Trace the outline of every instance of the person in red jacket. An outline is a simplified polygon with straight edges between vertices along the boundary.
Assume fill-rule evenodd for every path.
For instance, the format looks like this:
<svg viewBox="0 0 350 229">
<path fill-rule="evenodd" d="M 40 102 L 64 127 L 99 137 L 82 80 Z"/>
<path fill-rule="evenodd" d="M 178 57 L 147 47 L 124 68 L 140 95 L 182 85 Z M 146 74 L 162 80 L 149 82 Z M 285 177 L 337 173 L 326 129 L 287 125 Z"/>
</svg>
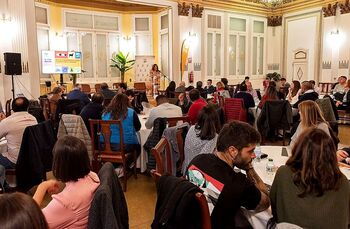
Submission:
<svg viewBox="0 0 350 229">
<path fill-rule="evenodd" d="M 188 116 L 189 120 L 192 125 L 196 123 L 197 121 L 199 112 L 201 111 L 203 107 L 207 105 L 207 103 L 204 99 L 200 97 L 200 92 L 196 89 L 192 89 L 189 93 L 190 100 L 192 101 L 192 104 L 190 108 L 189 107 Z"/>
</svg>

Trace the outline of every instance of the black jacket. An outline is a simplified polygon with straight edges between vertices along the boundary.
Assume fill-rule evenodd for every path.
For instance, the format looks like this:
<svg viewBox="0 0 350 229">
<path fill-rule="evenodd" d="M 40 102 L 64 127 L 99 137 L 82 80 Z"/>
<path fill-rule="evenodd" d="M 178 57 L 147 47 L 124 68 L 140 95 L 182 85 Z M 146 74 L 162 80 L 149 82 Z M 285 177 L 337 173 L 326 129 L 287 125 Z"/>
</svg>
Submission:
<svg viewBox="0 0 350 229">
<path fill-rule="evenodd" d="M 50 121 L 46 121 L 36 125 L 27 127 L 24 132 L 16 166 L 16 170 L 17 190 L 24 192 L 28 191 L 32 187 L 41 183 L 43 179 L 46 179 L 46 172 L 51 171 L 52 169 L 52 161 L 53 157 L 52 152 L 54 145 L 57 139 L 52 125 Z"/>
<path fill-rule="evenodd" d="M 94 196 L 89 212 L 88 225 L 88 229 L 129 229 L 128 216 L 128 212 L 126 200 L 120 183 L 116 174 L 115 174 L 113 165 L 108 162 L 103 165 L 98 174 L 100 181 L 100 185 L 95 192 Z"/>
<path fill-rule="evenodd" d="M 104 108 L 103 107 L 101 104 L 91 102 L 84 107 L 80 113 L 80 115 L 82 118 L 90 134 L 89 118 L 90 119 L 101 119 L 102 112 Z"/>
<path fill-rule="evenodd" d="M 253 96 L 251 94 L 244 92 L 239 92 L 234 95 L 234 98 L 241 98 L 243 99 L 245 108 L 248 109 L 251 107 L 255 107 L 255 104 Z"/>
<path fill-rule="evenodd" d="M 198 187 L 186 180 L 182 178 L 178 178 L 173 176 L 168 176 L 166 175 L 161 177 L 157 185 L 157 200 L 155 212 L 155 216 L 151 226 L 154 229 L 158 229 L 162 228 L 173 229 L 184 228 L 188 229 L 201 228 L 201 214 L 200 207 L 195 198 L 195 194 L 198 192 L 203 192 Z"/>
<path fill-rule="evenodd" d="M 304 101 L 309 100 L 315 101 L 317 100 L 319 95 L 315 92 L 311 92 L 309 93 L 305 93 L 299 96 L 298 101 L 293 105 L 294 106 L 292 107 L 297 109 L 299 104 Z"/>
<path fill-rule="evenodd" d="M 149 136 L 148 137 L 144 145 L 143 146 L 149 156 L 148 159 L 147 168 L 151 170 L 156 168 L 156 164 L 155 159 L 151 153 L 150 153 L 152 148 L 155 147 L 160 140 L 166 127 L 167 122 L 166 118 L 158 118 L 154 120 L 153 129 Z"/>
<path fill-rule="evenodd" d="M 277 100 L 275 101 L 266 101 L 266 102 L 257 121 L 257 126 L 259 131 L 261 135 L 266 137 L 271 130 L 275 130 L 280 129 L 289 130 L 291 126 L 293 121 L 292 118 L 292 110 L 290 105 L 288 101 L 284 100 Z"/>
<path fill-rule="evenodd" d="M 106 100 L 107 99 L 112 99 L 116 94 L 116 93 L 107 88 L 108 89 L 101 89 L 100 91 Z"/>
</svg>

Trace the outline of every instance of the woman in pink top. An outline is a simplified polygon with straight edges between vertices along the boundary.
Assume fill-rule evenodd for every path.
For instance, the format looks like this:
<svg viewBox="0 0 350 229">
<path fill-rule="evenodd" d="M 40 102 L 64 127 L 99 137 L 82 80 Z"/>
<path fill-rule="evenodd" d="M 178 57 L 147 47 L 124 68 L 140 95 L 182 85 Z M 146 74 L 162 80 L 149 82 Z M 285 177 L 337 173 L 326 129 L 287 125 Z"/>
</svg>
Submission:
<svg viewBox="0 0 350 229">
<path fill-rule="evenodd" d="M 48 223 L 50 228 L 75 228 L 73 229 L 87 228 L 88 218 L 90 206 L 95 192 L 99 185 L 99 178 L 94 172 L 90 171 L 90 163 L 87 150 L 85 144 L 77 138 L 70 136 L 66 136 L 57 141 L 53 150 L 53 174 L 57 180 L 50 180 L 42 182 L 38 187 L 33 199 L 40 205 L 47 191 L 49 194 L 58 193 L 53 195 L 52 196 L 52 201 L 42 210 Z M 62 192 L 57 193 L 60 181 L 65 183 L 65 187 Z"/>
</svg>

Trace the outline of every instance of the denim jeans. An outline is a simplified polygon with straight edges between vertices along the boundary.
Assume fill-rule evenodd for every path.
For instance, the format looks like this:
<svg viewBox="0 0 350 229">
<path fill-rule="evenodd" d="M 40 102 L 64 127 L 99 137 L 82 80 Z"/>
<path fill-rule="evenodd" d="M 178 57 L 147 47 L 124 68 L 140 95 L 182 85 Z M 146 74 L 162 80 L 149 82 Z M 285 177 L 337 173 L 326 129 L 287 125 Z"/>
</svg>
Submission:
<svg viewBox="0 0 350 229">
<path fill-rule="evenodd" d="M 3 156 L 3 155 L 0 154 L 0 186 L 3 187 L 5 182 L 5 173 L 6 169 L 14 169 L 16 165 L 15 163 L 11 162 L 8 158 Z"/>
</svg>

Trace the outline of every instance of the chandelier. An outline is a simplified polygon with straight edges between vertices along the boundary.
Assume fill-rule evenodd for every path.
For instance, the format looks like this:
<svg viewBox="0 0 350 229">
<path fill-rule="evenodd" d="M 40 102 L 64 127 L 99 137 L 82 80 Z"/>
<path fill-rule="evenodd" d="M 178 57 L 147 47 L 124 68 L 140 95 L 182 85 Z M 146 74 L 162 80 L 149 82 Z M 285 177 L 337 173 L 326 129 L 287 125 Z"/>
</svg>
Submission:
<svg viewBox="0 0 350 229">
<path fill-rule="evenodd" d="M 260 0 L 260 3 L 264 4 L 265 6 L 273 8 L 278 7 L 284 4 L 292 2 L 294 0 Z"/>
</svg>

